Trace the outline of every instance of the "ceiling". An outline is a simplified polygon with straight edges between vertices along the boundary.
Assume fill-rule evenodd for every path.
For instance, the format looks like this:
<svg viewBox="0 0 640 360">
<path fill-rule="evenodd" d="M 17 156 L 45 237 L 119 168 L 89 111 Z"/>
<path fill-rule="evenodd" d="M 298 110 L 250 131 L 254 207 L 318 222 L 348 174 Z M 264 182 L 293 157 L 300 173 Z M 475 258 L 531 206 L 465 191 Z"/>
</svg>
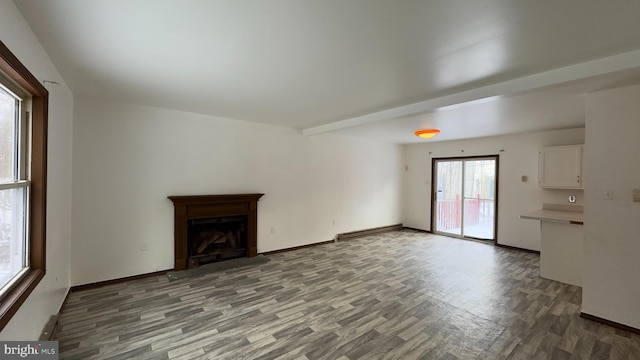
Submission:
<svg viewBox="0 0 640 360">
<path fill-rule="evenodd" d="M 599 89 L 640 82 L 640 0 L 608 0 L 518 1 L 508 0 L 168 0 L 14 0 L 59 71 L 75 95 L 174 109 L 294 128 L 307 135 L 329 132 L 404 144 L 422 141 L 411 134 L 418 127 L 439 127 L 442 131 L 435 141 L 584 126 L 584 94 Z"/>
</svg>

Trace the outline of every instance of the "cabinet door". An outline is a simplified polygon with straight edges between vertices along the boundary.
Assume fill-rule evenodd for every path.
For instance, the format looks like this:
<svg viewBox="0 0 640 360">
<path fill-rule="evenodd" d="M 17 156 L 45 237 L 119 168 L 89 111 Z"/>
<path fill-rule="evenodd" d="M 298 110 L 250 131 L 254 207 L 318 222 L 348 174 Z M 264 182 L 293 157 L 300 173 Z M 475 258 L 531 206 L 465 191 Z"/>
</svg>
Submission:
<svg viewBox="0 0 640 360">
<path fill-rule="evenodd" d="M 573 189 L 582 188 L 581 168 L 582 158 L 582 145 L 572 145 L 570 146 L 558 146 L 542 148 L 539 154 L 539 183 L 541 187 L 552 188 L 568 188 Z"/>
</svg>

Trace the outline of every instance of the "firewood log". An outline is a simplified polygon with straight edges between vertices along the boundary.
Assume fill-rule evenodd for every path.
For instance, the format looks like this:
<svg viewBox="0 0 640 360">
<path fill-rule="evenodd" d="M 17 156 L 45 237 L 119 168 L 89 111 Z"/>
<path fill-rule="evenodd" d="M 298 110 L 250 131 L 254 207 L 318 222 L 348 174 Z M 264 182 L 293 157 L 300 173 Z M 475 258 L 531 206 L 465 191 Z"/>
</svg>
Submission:
<svg viewBox="0 0 640 360">
<path fill-rule="evenodd" d="M 226 235 L 226 239 L 228 247 L 235 249 L 236 247 L 236 241 L 233 234 L 231 230 L 228 230 Z"/>
<path fill-rule="evenodd" d="M 201 242 L 196 251 L 199 255 L 212 243 L 219 243 L 226 242 L 226 235 L 218 231 L 210 232 L 212 231 L 208 231 L 200 234 Z"/>
</svg>

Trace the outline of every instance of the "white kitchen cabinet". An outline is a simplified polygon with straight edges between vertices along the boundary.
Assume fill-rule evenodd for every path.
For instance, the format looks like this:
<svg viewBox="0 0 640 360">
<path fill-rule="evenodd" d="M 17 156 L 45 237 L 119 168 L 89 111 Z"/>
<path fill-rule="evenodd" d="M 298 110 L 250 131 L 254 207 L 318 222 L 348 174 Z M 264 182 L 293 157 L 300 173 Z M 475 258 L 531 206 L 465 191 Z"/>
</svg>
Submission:
<svg viewBox="0 0 640 360">
<path fill-rule="evenodd" d="M 569 145 L 565 146 L 555 146 L 541 148 L 539 154 L 539 185 L 544 188 L 573 189 L 582 189 L 582 159 L 583 145 Z"/>
</svg>

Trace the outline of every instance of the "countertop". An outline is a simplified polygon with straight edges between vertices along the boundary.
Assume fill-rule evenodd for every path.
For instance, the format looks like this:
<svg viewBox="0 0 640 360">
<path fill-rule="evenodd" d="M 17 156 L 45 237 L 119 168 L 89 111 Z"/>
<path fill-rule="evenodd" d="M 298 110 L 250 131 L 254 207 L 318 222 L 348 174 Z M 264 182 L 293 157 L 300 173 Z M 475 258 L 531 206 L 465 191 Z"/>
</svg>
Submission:
<svg viewBox="0 0 640 360">
<path fill-rule="evenodd" d="M 538 210 L 520 215 L 520 218 L 543 221 L 549 221 L 582 225 L 584 216 L 582 205 L 547 204 L 543 204 L 543 208 Z"/>
</svg>

